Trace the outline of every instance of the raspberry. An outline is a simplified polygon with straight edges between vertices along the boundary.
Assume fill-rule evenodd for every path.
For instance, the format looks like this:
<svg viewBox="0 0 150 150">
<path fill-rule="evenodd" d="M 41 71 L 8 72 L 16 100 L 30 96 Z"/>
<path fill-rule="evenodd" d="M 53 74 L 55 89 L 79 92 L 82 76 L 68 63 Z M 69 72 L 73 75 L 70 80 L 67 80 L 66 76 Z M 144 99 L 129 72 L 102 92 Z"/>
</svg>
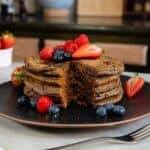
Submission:
<svg viewBox="0 0 150 150">
<path fill-rule="evenodd" d="M 89 40 L 87 35 L 86 34 L 83 34 L 79 35 L 75 40 L 75 44 L 76 42 L 79 47 L 85 44 L 89 43 Z"/>
<path fill-rule="evenodd" d="M 63 50 L 64 49 L 64 45 L 58 45 L 54 47 L 54 50 L 59 49 Z"/>
<path fill-rule="evenodd" d="M 64 46 L 65 51 L 70 52 L 72 53 L 78 49 L 78 45 L 72 40 L 68 40 L 68 42 L 67 40 Z"/>
<path fill-rule="evenodd" d="M 48 108 L 53 104 L 52 100 L 50 98 L 46 96 L 41 96 L 38 100 L 36 107 L 37 107 L 38 112 L 43 113 L 44 113 L 48 112 Z"/>
<path fill-rule="evenodd" d="M 40 59 L 43 60 L 47 60 L 51 59 L 53 55 L 54 49 L 50 47 L 47 47 L 43 48 L 40 52 Z"/>
</svg>

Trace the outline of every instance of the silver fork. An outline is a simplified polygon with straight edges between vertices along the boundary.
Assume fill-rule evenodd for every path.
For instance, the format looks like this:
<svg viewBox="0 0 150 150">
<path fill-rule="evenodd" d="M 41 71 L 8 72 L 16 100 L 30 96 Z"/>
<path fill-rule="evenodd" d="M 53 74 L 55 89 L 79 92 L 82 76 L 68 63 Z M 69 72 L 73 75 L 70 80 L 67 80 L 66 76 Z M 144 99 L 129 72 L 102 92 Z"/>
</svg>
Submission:
<svg viewBox="0 0 150 150">
<path fill-rule="evenodd" d="M 48 149 L 46 150 L 58 150 L 62 149 L 67 148 L 81 144 L 94 141 L 97 140 L 105 139 L 109 141 L 109 142 L 124 143 L 134 143 L 138 142 L 138 141 L 143 139 L 149 136 L 150 134 L 150 124 L 147 125 L 135 131 L 125 135 L 117 137 L 98 137 L 90 139 L 75 143 L 66 145 L 64 146 L 57 147 Z"/>
</svg>

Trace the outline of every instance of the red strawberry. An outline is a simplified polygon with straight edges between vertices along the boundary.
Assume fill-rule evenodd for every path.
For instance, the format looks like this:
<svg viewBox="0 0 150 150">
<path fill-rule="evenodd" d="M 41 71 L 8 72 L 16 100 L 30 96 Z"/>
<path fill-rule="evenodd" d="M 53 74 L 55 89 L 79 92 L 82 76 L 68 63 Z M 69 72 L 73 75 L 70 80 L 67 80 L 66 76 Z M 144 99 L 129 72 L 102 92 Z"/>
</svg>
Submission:
<svg viewBox="0 0 150 150">
<path fill-rule="evenodd" d="M 68 40 L 68 42 L 67 40 L 64 46 L 64 51 L 71 52 L 72 53 L 78 49 L 78 45 L 72 40 Z"/>
<path fill-rule="evenodd" d="M 64 45 L 58 45 L 54 47 L 55 51 L 56 49 L 60 49 L 63 50 L 64 49 Z"/>
<path fill-rule="evenodd" d="M 14 46 L 15 42 L 14 36 L 11 34 L 6 34 L 8 33 L 4 34 L 3 34 L 1 38 L 1 45 L 2 49 L 5 49 L 10 48 Z"/>
<path fill-rule="evenodd" d="M 49 112 L 48 111 L 48 109 L 53 103 L 51 99 L 52 98 L 50 98 L 46 96 L 41 96 L 38 100 L 36 107 L 37 107 L 38 112 L 43 113 Z"/>
<path fill-rule="evenodd" d="M 77 50 L 73 53 L 72 57 L 75 59 L 85 58 L 89 58 L 94 59 L 100 57 L 102 55 L 102 51 L 101 48 L 100 48 L 93 44 L 86 44 L 82 46 Z"/>
<path fill-rule="evenodd" d="M 75 39 L 75 44 L 76 42 L 79 47 L 88 43 L 89 43 L 89 40 L 87 35 L 85 34 L 80 34 L 82 35 L 78 35 L 80 36 Z"/>
<path fill-rule="evenodd" d="M 2 49 L 2 45 L 1 40 L 0 38 L 0 51 Z"/>
<path fill-rule="evenodd" d="M 24 81 L 24 76 L 25 76 L 23 67 L 17 67 L 17 68 L 13 70 L 11 77 L 11 81 L 14 87 L 19 87 L 23 85 Z"/>
<path fill-rule="evenodd" d="M 50 47 L 47 47 L 43 48 L 40 52 L 40 59 L 45 60 L 50 60 L 52 58 L 54 50 L 55 49 Z"/>
<path fill-rule="evenodd" d="M 144 85 L 144 79 L 142 77 L 138 76 L 134 77 L 132 77 L 127 80 L 125 84 L 125 88 L 126 94 L 128 97 L 132 97 L 138 93 L 142 88 Z"/>
</svg>

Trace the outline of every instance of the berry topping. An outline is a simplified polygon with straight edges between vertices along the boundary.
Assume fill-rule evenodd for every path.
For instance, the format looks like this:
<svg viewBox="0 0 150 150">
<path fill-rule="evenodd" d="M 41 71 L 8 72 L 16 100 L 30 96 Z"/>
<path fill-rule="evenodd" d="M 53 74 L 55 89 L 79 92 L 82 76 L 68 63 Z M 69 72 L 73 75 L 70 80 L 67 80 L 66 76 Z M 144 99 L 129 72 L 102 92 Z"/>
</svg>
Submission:
<svg viewBox="0 0 150 150">
<path fill-rule="evenodd" d="M 66 42 L 64 46 L 64 49 L 65 51 L 73 53 L 74 52 L 78 49 L 78 47 L 77 42 L 76 44 L 73 40 L 70 40 L 66 41 Z"/>
<path fill-rule="evenodd" d="M 82 34 L 78 36 L 75 40 L 75 42 L 78 46 L 79 47 L 88 43 L 89 43 L 89 40 L 87 35 L 86 34 Z"/>
<path fill-rule="evenodd" d="M 47 60 L 51 59 L 53 55 L 54 49 L 50 47 L 47 47 L 43 48 L 40 52 L 40 59 L 43 60 Z"/>
<path fill-rule="evenodd" d="M 125 88 L 126 94 L 128 97 L 132 97 L 138 93 L 142 88 L 144 85 L 144 79 L 142 77 L 138 76 L 134 77 L 132 77 L 127 80 L 125 84 Z"/>
<path fill-rule="evenodd" d="M 36 108 L 37 100 L 36 98 L 31 98 L 30 101 L 30 107 L 32 108 Z"/>
<path fill-rule="evenodd" d="M 101 48 L 100 48 L 93 44 L 86 44 L 82 46 L 74 52 L 72 56 L 74 59 L 87 58 L 95 59 L 101 56 L 102 55 L 102 51 Z"/>
<path fill-rule="evenodd" d="M 103 106 L 105 107 L 107 111 L 112 111 L 114 107 L 114 104 L 110 103 Z"/>
<path fill-rule="evenodd" d="M 28 97 L 24 96 L 22 96 L 17 99 L 18 104 L 23 105 L 28 105 L 30 101 Z"/>
<path fill-rule="evenodd" d="M 48 110 L 49 114 L 56 114 L 60 113 L 60 107 L 59 109 L 58 105 L 54 104 L 51 106 L 50 106 Z"/>
<path fill-rule="evenodd" d="M 38 112 L 43 113 L 49 112 L 48 111 L 48 109 L 53 103 L 51 99 L 52 98 L 50 98 L 46 96 L 42 96 L 38 99 L 37 103 L 36 107 L 37 107 Z"/>
<path fill-rule="evenodd" d="M 18 67 L 14 69 L 11 76 L 11 81 L 14 87 L 19 87 L 23 85 L 24 81 L 25 73 L 24 72 L 24 68 L 22 67 Z"/>
<path fill-rule="evenodd" d="M 88 37 L 86 34 L 81 34 L 74 40 L 68 40 L 63 44 L 65 45 L 58 45 L 53 48 L 43 48 L 40 53 L 40 58 L 43 60 L 52 60 L 56 62 L 60 62 L 67 61 L 73 59 L 95 59 L 101 56 L 102 54 L 102 50 L 100 48 L 93 44 L 90 44 Z"/>
<path fill-rule="evenodd" d="M 107 115 L 107 111 L 105 107 L 101 106 L 99 106 L 96 110 L 96 114 L 101 117 L 103 117 Z"/>
<path fill-rule="evenodd" d="M 125 115 L 126 111 L 126 110 L 123 106 L 119 105 L 115 105 L 113 109 L 113 111 L 114 115 L 118 116 L 122 116 Z"/>
<path fill-rule="evenodd" d="M 60 50 L 56 50 L 53 55 L 53 60 L 56 62 L 62 62 L 64 59 L 64 51 Z"/>
</svg>

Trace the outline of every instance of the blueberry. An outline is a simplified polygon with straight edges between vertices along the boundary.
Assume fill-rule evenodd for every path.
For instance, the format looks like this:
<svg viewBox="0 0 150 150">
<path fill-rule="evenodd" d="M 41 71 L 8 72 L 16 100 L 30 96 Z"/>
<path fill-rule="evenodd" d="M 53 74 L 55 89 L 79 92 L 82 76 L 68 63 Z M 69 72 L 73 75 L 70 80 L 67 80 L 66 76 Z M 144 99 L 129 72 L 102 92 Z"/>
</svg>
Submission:
<svg viewBox="0 0 150 150">
<path fill-rule="evenodd" d="M 64 59 L 67 60 L 71 60 L 72 57 L 72 53 L 68 52 L 64 52 Z"/>
<path fill-rule="evenodd" d="M 29 99 L 29 98 L 25 96 L 22 96 L 17 99 L 18 104 L 23 105 L 28 105 L 30 100 Z"/>
<path fill-rule="evenodd" d="M 96 109 L 96 113 L 97 115 L 102 117 L 107 115 L 107 111 L 105 107 L 101 106 Z"/>
<path fill-rule="evenodd" d="M 37 100 L 38 99 L 34 98 L 36 99 L 32 98 L 30 100 L 30 107 L 32 108 L 36 108 Z"/>
<path fill-rule="evenodd" d="M 64 51 L 60 50 L 56 50 L 53 55 L 53 60 L 57 62 L 62 62 L 64 59 Z"/>
<path fill-rule="evenodd" d="M 115 105 L 113 109 L 113 111 L 114 115 L 118 116 L 122 116 L 125 115 L 126 111 L 126 110 L 123 106 L 119 105 Z"/>
<path fill-rule="evenodd" d="M 107 111 L 112 111 L 114 107 L 114 104 L 110 103 L 103 106 L 105 107 Z"/>
<path fill-rule="evenodd" d="M 60 115 L 60 113 L 57 113 L 53 115 L 53 119 L 57 119 Z"/>
<path fill-rule="evenodd" d="M 60 108 L 57 106 L 59 105 L 53 104 L 54 105 L 50 106 L 48 110 L 49 114 L 55 114 L 55 115 L 60 113 Z"/>
</svg>

